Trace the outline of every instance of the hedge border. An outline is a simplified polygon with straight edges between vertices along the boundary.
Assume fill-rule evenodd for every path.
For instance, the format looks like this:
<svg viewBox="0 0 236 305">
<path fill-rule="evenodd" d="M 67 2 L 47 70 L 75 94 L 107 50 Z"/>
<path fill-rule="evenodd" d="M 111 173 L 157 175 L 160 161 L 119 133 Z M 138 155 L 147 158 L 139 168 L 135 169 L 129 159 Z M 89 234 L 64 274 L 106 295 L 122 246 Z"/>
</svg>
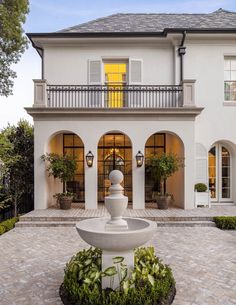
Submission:
<svg viewBox="0 0 236 305">
<path fill-rule="evenodd" d="M 14 217 L 9 219 L 8 219 L 0 223 L 0 235 L 1 235 L 9 231 L 15 227 L 15 223 L 18 222 L 19 218 L 18 217 Z"/>
<path fill-rule="evenodd" d="M 59 289 L 59 293 L 61 300 L 64 305 L 76 305 L 76 302 L 74 302 L 65 288 L 63 283 L 62 283 Z M 162 303 L 153 303 L 153 305 L 170 305 L 173 303 L 176 293 L 176 288 L 177 287 L 173 286 L 172 287 L 169 294 L 166 299 L 164 299 L 160 302 Z"/>
<path fill-rule="evenodd" d="M 216 216 L 218 217 L 214 217 L 213 219 L 215 223 L 217 228 L 224 230 L 236 230 L 236 216 Z"/>
</svg>

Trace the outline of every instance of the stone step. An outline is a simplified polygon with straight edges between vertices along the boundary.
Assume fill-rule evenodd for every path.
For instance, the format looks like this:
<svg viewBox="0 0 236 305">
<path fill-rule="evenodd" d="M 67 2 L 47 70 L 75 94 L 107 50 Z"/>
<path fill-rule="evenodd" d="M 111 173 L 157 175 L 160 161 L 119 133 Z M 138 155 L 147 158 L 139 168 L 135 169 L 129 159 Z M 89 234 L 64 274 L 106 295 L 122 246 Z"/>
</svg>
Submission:
<svg viewBox="0 0 236 305">
<path fill-rule="evenodd" d="M 157 221 L 157 227 L 215 227 L 215 223 L 212 221 Z"/>
<path fill-rule="evenodd" d="M 76 222 L 86 219 L 93 218 L 95 217 L 73 217 L 61 216 L 63 217 L 55 216 L 47 216 L 49 217 L 36 216 L 30 217 L 32 216 L 21 216 L 19 221 L 26 222 L 30 222 L 28 221 L 37 222 L 41 221 L 50 222 L 55 222 L 53 221 L 59 222 L 63 221 Z M 140 218 L 148 219 L 153 221 L 162 222 L 167 222 L 196 221 L 212 221 L 214 217 L 208 216 L 184 216 L 158 217 L 153 217 L 145 216 L 147 217 L 142 217 Z"/>
<path fill-rule="evenodd" d="M 17 228 L 28 227 L 74 227 L 77 221 L 19 221 L 16 225 Z M 215 227 L 215 223 L 211 221 L 157 221 L 157 227 Z"/>
<path fill-rule="evenodd" d="M 77 222 L 69 221 L 20 221 L 15 224 L 16 229 L 17 228 L 28 227 L 74 227 L 76 223 Z"/>
</svg>

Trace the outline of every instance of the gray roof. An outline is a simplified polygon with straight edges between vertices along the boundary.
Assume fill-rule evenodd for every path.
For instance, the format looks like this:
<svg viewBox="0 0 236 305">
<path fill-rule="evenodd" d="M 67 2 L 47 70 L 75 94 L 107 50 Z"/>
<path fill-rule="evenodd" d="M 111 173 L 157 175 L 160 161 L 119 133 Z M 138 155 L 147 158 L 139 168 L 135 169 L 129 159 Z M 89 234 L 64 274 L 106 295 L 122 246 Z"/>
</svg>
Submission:
<svg viewBox="0 0 236 305">
<path fill-rule="evenodd" d="M 166 29 L 202 29 L 200 30 L 208 29 L 236 29 L 236 12 L 232 12 L 221 9 L 214 12 L 206 14 L 170 14 L 162 13 L 140 14 L 120 13 L 97 19 L 92 21 L 68 28 L 62 30 L 56 33 L 124 33 L 135 32 L 139 33 L 158 32 L 162 32 Z"/>
</svg>

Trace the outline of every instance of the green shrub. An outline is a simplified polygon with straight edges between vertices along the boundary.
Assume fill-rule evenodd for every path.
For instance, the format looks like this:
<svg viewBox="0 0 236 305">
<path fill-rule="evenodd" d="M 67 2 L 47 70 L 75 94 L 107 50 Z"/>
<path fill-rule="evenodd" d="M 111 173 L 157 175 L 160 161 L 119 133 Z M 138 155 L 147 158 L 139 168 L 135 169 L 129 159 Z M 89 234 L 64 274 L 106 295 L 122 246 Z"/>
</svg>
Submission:
<svg viewBox="0 0 236 305">
<path fill-rule="evenodd" d="M 219 217 L 214 217 L 213 219 L 216 224 L 217 227 L 224 230 L 236 230 L 236 216 L 217 216 Z"/>
<path fill-rule="evenodd" d="M 5 234 L 5 230 L 6 231 L 4 226 L 0 225 L 0 234 L 1 236 L 4 232 Z"/>
<path fill-rule="evenodd" d="M 127 264 L 124 264 L 124 257 L 117 257 L 113 258 L 113 265 L 102 272 L 101 269 L 101 257 L 102 251 L 96 248 L 92 248 L 78 252 L 70 261 L 66 266 L 64 280 L 60 290 L 60 294 L 62 299 L 65 304 L 78 305 L 129 305 L 133 304 L 138 305 L 160 305 L 170 304 L 174 298 L 175 290 L 175 282 L 170 268 L 162 263 L 155 255 L 153 246 L 146 248 L 140 248 L 135 251 L 135 263 L 134 270 L 128 270 Z M 114 287 L 103 290 L 101 286 L 102 281 L 102 277 L 109 277 L 112 285 L 113 279 L 117 273 L 120 281 L 119 287 Z"/>
<path fill-rule="evenodd" d="M 0 223 L 0 236 L 1 235 L 6 232 L 14 228 L 15 224 L 19 219 L 18 217 L 13 217 L 13 218 L 6 220 Z M 1 229 L 2 226 L 3 229 Z"/>
<path fill-rule="evenodd" d="M 199 183 L 195 184 L 195 188 L 194 186 L 195 191 L 200 192 L 206 192 L 207 190 L 207 185 L 203 183 Z"/>
</svg>

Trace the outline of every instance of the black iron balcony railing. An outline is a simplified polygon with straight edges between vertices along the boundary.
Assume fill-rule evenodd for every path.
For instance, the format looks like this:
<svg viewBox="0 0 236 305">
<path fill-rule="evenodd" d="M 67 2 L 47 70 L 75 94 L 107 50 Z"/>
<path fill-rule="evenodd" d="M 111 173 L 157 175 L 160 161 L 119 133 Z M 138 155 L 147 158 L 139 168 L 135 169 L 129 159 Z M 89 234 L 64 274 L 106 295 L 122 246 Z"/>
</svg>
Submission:
<svg viewBox="0 0 236 305">
<path fill-rule="evenodd" d="M 67 108 L 162 108 L 181 107 L 183 106 L 182 93 L 182 86 L 174 85 L 117 85 L 114 84 L 110 85 L 54 85 L 47 85 L 47 97 L 48 107 L 58 108 L 62 107 Z"/>
</svg>

